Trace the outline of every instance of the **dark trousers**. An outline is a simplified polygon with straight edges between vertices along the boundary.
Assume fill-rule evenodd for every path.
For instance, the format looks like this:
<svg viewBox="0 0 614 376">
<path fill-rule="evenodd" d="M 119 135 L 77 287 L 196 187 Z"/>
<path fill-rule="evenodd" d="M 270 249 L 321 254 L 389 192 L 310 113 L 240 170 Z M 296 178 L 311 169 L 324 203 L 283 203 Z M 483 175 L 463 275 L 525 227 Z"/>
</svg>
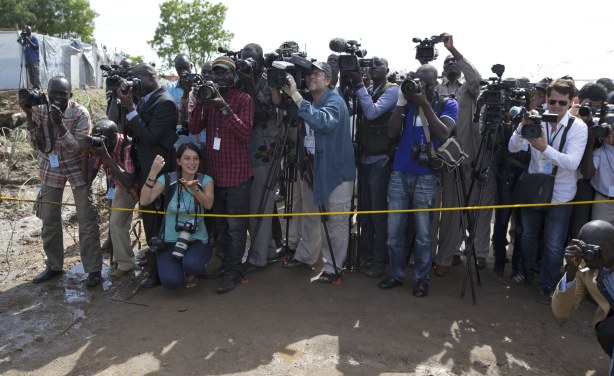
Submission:
<svg viewBox="0 0 614 376">
<path fill-rule="evenodd" d="M 223 254 L 223 262 L 226 273 L 230 273 L 238 277 L 242 272 L 242 259 L 245 251 L 249 221 L 249 217 L 231 218 L 218 217 L 216 220 L 216 225 L 219 232 L 221 249 Z M 216 214 L 248 214 L 250 210 L 250 191 L 253 178 L 240 185 L 231 187 L 215 187 L 215 197 L 213 209 Z"/>
<path fill-rule="evenodd" d="M 571 239 L 577 239 L 579 231 L 583 225 L 590 221 L 592 205 L 587 204 L 585 205 L 573 205 L 568 238 Z M 573 201 L 593 201 L 595 193 L 594 189 L 591 185 L 589 179 L 579 179 L 577 182 L 577 190 Z"/>
<path fill-rule="evenodd" d="M 32 61 L 34 62 L 27 63 L 26 66 L 30 82 L 31 85 L 33 89 L 41 89 L 40 74 L 39 65 L 39 61 Z"/>
<path fill-rule="evenodd" d="M 601 346 L 608 356 L 612 357 L 612 355 L 614 348 L 614 315 L 611 310 L 607 318 L 600 322 L 595 326 L 596 335 Z"/>
</svg>

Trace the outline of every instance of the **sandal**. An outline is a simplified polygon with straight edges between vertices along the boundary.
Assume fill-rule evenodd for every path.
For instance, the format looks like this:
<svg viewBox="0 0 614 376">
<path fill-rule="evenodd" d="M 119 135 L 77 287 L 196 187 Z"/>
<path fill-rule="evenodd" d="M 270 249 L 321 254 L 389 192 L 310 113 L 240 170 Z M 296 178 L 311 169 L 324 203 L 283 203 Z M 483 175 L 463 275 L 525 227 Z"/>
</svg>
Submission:
<svg viewBox="0 0 614 376">
<path fill-rule="evenodd" d="M 192 275 L 186 275 L 184 281 L 184 287 L 190 289 L 188 288 L 192 288 L 196 287 L 197 283 L 198 280 L 196 276 Z"/>
<path fill-rule="evenodd" d="M 338 277 L 333 273 L 326 272 L 322 272 L 320 276 L 318 277 L 317 281 L 323 283 L 333 283 Z"/>
</svg>

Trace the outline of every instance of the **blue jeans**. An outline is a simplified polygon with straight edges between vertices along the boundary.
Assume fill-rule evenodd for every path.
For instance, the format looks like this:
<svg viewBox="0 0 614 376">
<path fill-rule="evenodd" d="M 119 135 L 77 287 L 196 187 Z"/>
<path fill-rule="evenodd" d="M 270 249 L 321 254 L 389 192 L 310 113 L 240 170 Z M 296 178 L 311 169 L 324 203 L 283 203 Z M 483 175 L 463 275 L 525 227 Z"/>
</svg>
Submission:
<svg viewBox="0 0 614 376">
<path fill-rule="evenodd" d="M 360 164 L 359 183 L 359 210 L 386 210 L 388 207 L 386 193 L 392 168 L 392 162 L 390 158 L 386 158 L 371 164 Z M 387 224 L 387 214 L 369 214 L 361 215 L 361 222 L 360 257 L 361 261 L 372 262 L 374 268 L 381 269 L 385 268 L 387 261 L 387 239 L 388 235 Z"/>
<path fill-rule="evenodd" d="M 388 204 L 389 210 L 400 210 L 430 208 L 434 206 L 435 195 L 439 182 L 439 175 L 418 175 L 396 171 L 393 171 L 390 178 L 388 192 Z M 415 251 L 413 272 L 415 282 L 423 280 L 429 283 L 429 274 L 432 264 L 432 232 L 431 227 L 433 216 L 432 212 L 414 212 L 415 240 Z M 404 280 L 407 263 L 405 252 L 405 230 L 409 213 L 405 212 L 388 213 L 389 265 L 389 276 L 399 281 Z"/>
<path fill-rule="evenodd" d="M 165 249 L 156 254 L 156 258 L 158 267 L 158 271 L 161 283 L 165 288 L 174 289 L 183 286 L 184 278 L 185 274 L 197 276 L 203 274 L 206 263 L 210 260 L 212 253 L 209 243 L 204 244 L 199 239 L 190 244 L 187 249 L 183 259 L 178 259 L 172 256 L 174 245 L 170 244 L 165 247 Z"/>
<path fill-rule="evenodd" d="M 559 273 L 563 263 L 565 249 L 570 218 L 572 208 L 571 204 L 562 206 L 554 206 L 538 210 L 530 208 L 525 208 L 521 209 L 521 213 L 523 226 L 522 239 L 522 269 L 525 277 L 529 280 L 533 279 L 533 268 L 535 264 L 536 255 L 539 245 L 540 236 L 543 230 L 543 239 L 544 245 L 543 252 L 542 265 L 539 278 L 539 286 L 554 289 L 559 279 Z"/>
<path fill-rule="evenodd" d="M 235 276 L 242 274 L 242 259 L 245 251 L 249 222 L 249 218 L 245 217 L 237 218 L 232 218 L 216 217 L 216 223 L 221 242 L 221 248 L 223 252 L 223 264 L 227 273 L 231 273 Z M 240 185 L 231 187 L 215 187 L 215 191 L 214 210 L 216 214 L 249 214 L 250 210 L 250 197 L 252 178 Z"/>
<path fill-rule="evenodd" d="M 506 246 L 508 245 L 507 232 L 510 219 L 515 209 L 507 208 L 495 210 L 495 220 L 493 228 L 492 242 L 495 259 L 495 263 L 504 265 L 506 257 Z M 513 191 L 522 170 L 510 166 L 510 186 L 507 185 L 507 175 L 505 165 L 499 164 L 496 176 L 498 205 L 507 205 L 511 204 L 511 196 L 510 192 Z M 514 248 L 512 256 L 512 269 L 514 274 L 518 272 L 521 252 L 521 236 L 522 222 L 519 208 L 517 209 L 515 219 Z"/>
</svg>

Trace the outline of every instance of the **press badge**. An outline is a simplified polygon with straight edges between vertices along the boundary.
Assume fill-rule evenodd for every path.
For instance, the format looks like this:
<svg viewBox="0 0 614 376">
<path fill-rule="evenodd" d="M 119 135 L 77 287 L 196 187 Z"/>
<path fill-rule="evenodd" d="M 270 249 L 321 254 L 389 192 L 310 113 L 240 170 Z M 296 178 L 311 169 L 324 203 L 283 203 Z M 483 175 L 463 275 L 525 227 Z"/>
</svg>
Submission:
<svg viewBox="0 0 614 376">
<path fill-rule="evenodd" d="M 217 137 L 214 137 L 213 149 L 216 150 L 220 150 L 221 142 L 221 138 Z"/>
<path fill-rule="evenodd" d="M 304 137 L 304 146 L 308 152 L 308 153 L 313 154 L 315 153 L 315 137 L 312 135 L 308 135 Z"/>
<path fill-rule="evenodd" d="M 551 161 L 547 159 L 541 159 L 539 162 L 539 172 L 542 173 L 547 174 L 551 174 L 553 170 L 553 166 L 552 161 Z"/>
<path fill-rule="evenodd" d="M 115 189 L 114 187 L 110 187 L 107 192 L 107 197 L 109 200 L 113 200 L 115 195 Z"/>
<path fill-rule="evenodd" d="M 50 165 L 52 168 L 56 168 L 59 167 L 59 163 L 58 160 L 57 155 L 53 154 L 49 156 Z"/>
</svg>

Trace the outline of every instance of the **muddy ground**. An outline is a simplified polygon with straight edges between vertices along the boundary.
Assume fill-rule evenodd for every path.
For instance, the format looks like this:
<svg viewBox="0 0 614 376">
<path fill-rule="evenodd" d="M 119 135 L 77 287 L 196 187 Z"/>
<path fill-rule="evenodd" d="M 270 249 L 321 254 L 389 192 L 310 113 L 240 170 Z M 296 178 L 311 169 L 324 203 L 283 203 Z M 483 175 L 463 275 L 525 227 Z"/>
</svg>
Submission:
<svg viewBox="0 0 614 376">
<path fill-rule="evenodd" d="M 108 254 L 105 258 L 105 282 L 98 288 L 86 290 L 76 244 L 77 231 L 70 206 L 64 207 L 66 272 L 61 279 L 36 286 L 29 281 L 44 268 L 44 255 L 40 238 L 40 221 L 32 215 L 32 203 L 15 200 L 35 198 L 38 184 L 34 158 L 24 153 L 9 163 L 6 148 L 12 144 L 5 142 L 0 147 L 4 157 L 0 163 L 1 195 L 0 207 L 0 374 L 11 375 L 330 375 L 607 375 L 609 360 L 599 347 L 590 324 L 596 306 L 585 301 L 574 317 L 566 322 L 555 321 L 548 307 L 536 302 L 536 286 L 505 287 L 492 271 L 492 259 L 488 260 L 489 268 L 480 274 L 482 285 L 475 287 L 477 304 L 473 305 L 469 286 L 465 298 L 460 297 L 465 271 L 464 262 L 443 278 L 433 276 L 429 296 L 423 299 L 413 298 L 410 276 L 404 286 L 386 291 L 377 289 L 377 281 L 358 273 L 345 273 L 341 286 L 325 285 L 312 281 L 320 269 L 282 269 L 278 262 L 248 274 L 248 281 L 226 295 L 215 293 L 216 280 L 201 279 L 196 289 L 169 291 L 163 288 L 143 289 L 138 286 L 139 275 L 116 280 L 108 277 Z M 106 214 L 101 203 L 101 230 L 106 238 Z"/>
</svg>

